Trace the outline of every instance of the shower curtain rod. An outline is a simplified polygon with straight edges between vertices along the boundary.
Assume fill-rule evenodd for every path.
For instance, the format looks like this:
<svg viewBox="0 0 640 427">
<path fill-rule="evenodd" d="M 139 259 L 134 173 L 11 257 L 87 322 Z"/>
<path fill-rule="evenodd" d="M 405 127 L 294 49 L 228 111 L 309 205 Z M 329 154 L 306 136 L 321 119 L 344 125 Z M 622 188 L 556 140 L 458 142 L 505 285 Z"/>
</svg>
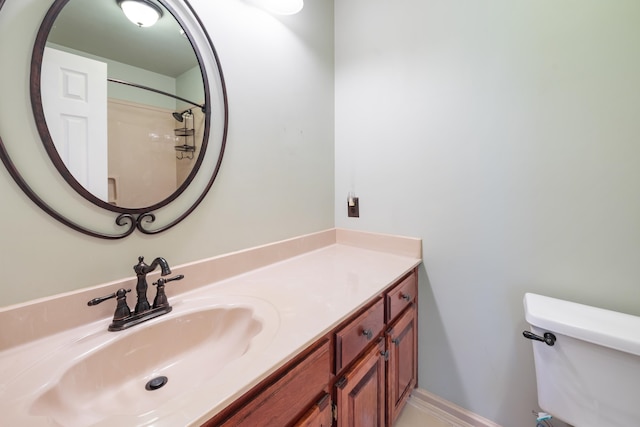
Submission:
<svg viewBox="0 0 640 427">
<path fill-rule="evenodd" d="M 204 112 L 206 112 L 205 105 L 198 104 L 194 102 L 184 98 L 156 89 L 142 85 L 121 80 L 111 78 L 107 78 L 107 81 L 134 87 L 150 91 L 176 99 L 198 107 Z"/>
</svg>

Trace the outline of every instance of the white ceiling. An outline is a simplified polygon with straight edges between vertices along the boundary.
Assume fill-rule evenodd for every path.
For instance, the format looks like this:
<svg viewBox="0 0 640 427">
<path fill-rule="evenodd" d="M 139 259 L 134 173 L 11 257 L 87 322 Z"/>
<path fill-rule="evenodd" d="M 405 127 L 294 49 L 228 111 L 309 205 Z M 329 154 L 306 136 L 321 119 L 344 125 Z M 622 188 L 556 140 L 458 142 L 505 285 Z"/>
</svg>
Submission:
<svg viewBox="0 0 640 427">
<path fill-rule="evenodd" d="M 115 0 L 93 0 L 89 2 L 81 0 L 71 0 L 60 12 L 48 37 L 48 41 L 172 77 L 176 77 L 197 65 L 197 59 L 188 39 L 180 33 L 180 26 L 168 10 L 155 1 L 164 11 L 162 18 L 152 27 L 140 28 L 127 19 Z"/>
</svg>

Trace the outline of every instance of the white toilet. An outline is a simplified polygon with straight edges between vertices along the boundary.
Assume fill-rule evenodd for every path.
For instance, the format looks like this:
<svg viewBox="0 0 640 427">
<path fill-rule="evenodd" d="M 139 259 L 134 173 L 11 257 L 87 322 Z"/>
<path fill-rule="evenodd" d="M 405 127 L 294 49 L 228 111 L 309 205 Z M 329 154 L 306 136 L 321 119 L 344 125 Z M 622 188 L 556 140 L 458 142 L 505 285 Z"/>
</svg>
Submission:
<svg viewBox="0 0 640 427">
<path fill-rule="evenodd" d="M 525 316 L 533 334 L 543 338 L 545 333 L 550 332 L 556 337 L 553 346 L 532 339 L 538 392 L 538 402 L 542 410 L 576 427 L 640 427 L 640 317 L 588 306 L 534 294 L 527 293 L 524 298 Z M 549 344 L 553 341 L 552 336 L 547 334 Z"/>
</svg>

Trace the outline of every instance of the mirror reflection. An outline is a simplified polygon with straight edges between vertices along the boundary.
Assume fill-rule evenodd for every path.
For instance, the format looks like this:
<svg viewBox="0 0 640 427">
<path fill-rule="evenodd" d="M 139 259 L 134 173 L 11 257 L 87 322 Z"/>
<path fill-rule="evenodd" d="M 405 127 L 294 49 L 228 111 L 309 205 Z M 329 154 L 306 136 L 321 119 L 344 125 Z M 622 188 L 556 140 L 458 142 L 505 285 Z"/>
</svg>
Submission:
<svg viewBox="0 0 640 427">
<path fill-rule="evenodd" d="M 67 169 L 82 186 L 97 198 L 112 205 L 129 208 L 141 208 L 151 206 L 170 197 L 189 178 L 201 150 L 205 123 L 203 78 L 194 50 L 179 24 L 168 10 L 159 3 L 145 0 L 141 3 L 151 3 L 157 11 L 156 22 L 149 25 L 140 18 L 128 18 L 123 11 L 129 0 L 70 0 L 61 10 L 48 36 L 42 64 L 41 93 L 46 123 L 57 151 Z"/>
</svg>

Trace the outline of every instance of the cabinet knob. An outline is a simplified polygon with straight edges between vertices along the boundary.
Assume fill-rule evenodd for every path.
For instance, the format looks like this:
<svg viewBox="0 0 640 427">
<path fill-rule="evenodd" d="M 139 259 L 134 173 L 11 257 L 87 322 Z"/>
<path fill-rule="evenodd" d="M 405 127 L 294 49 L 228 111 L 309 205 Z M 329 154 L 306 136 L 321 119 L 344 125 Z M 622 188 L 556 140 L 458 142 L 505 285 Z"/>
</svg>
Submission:
<svg viewBox="0 0 640 427">
<path fill-rule="evenodd" d="M 371 340 L 373 336 L 371 329 L 364 329 L 362 333 L 362 335 L 366 337 L 368 339 L 366 340 Z"/>
<path fill-rule="evenodd" d="M 401 299 L 405 300 L 406 301 L 410 301 L 411 299 L 411 295 L 402 293 L 400 295 Z"/>
<path fill-rule="evenodd" d="M 393 344 L 398 345 L 400 344 L 400 340 L 399 338 L 395 338 L 391 340 Z"/>
<path fill-rule="evenodd" d="M 387 361 L 389 360 L 389 351 L 387 350 L 383 351 L 380 351 L 380 355 L 383 356 L 384 360 Z"/>
</svg>

